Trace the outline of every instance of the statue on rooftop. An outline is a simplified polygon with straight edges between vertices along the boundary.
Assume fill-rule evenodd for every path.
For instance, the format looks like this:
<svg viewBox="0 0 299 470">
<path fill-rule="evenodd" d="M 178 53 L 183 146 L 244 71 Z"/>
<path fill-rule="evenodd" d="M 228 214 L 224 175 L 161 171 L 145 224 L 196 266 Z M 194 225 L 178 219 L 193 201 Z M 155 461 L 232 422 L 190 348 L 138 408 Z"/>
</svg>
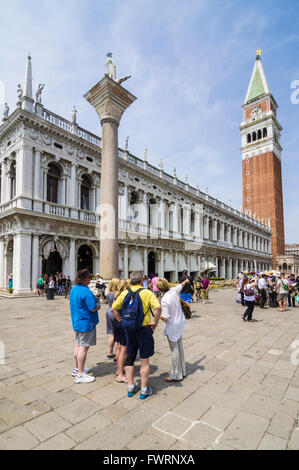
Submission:
<svg viewBox="0 0 299 470">
<path fill-rule="evenodd" d="M 3 117 L 3 121 L 7 120 L 9 115 L 9 107 L 7 103 L 4 103 Z"/>
<path fill-rule="evenodd" d="M 105 63 L 105 65 L 107 68 L 108 73 L 107 74 L 108 76 L 119 84 L 120 84 L 132 76 L 130 75 L 129 75 L 116 79 L 116 67 L 114 62 L 112 58 L 112 52 L 108 52 L 106 55 L 107 59 Z"/>
<path fill-rule="evenodd" d="M 77 110 L 75 106 L 73 106 L 72 111 L 72 123 L 75 124 L 77 123 Z"/>
<path fill-rule="evenodd" d="M 41 103 L 41 95 L 43 90 L 45 86 L 45 84 L 40 84 L 39 83 L 38 88 L 36 92 L 36 102 Z"/>
</svg>

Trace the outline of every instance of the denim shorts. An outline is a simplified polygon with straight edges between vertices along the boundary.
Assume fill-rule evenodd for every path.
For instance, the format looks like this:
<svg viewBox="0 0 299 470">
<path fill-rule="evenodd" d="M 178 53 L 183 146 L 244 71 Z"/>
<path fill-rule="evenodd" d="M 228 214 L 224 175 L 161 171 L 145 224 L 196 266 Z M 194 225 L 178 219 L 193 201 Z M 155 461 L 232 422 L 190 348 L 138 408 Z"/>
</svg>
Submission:
<svg viewBox="0 0 299 470">
<path fill-rule="evenodd" d="M 136 331 L 126 331 L 127 343 L 127 357 L 131 359 L 134 362 L 136 358 L 139 349 L 141 359 L 145 359 L 150 357 L 154 355 L 154 343 L 153 332 L 151 327 L 143 326 L 142 328 Z"/>
</svg>

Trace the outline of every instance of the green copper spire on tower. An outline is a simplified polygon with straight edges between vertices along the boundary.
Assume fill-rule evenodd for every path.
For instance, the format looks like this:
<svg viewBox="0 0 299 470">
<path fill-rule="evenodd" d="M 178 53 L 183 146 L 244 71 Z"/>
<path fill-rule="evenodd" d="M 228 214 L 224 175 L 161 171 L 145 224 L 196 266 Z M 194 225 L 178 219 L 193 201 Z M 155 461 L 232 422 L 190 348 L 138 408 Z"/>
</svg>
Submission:
<svg viewBox="0 0 299 470">
<path fill-rule="evenodd" d="M 245 103 L 248 101 L 258 97 L 264 94 L 271 93 L 266 79 L 261 61 L 261 51 L 259 48 L 256 52 L 256 59 L 250 82 L 245 99 Z"/>
<path fill-rule="evenodd" d="M 252 99 L 256 97 L 257 97 L 265 92 L 264 86 L 262 81 L 260 72 L 258 68 L 256 68 L 253 80 L 251 86 L 248 98 L 248 100 Z"/>
</svg>

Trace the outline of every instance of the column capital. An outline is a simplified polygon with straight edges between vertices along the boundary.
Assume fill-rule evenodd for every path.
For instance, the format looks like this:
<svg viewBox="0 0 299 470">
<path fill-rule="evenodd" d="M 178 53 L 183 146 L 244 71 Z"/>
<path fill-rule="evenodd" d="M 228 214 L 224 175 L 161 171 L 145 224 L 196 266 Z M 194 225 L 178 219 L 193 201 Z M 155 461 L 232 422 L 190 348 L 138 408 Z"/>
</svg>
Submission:
<svg viewBox="0 0 299 470">
<path fill-rule="evenodd" d="M 102 126 L 106 122 L 112 122 L 118 125 L 124 112 L 137 98 L 129 92 L 118 83 L 106 75 L 99 81 L 99 82 L 84 95 L 84 97 L 95 109 L 100 118 Z"/>
</svg>

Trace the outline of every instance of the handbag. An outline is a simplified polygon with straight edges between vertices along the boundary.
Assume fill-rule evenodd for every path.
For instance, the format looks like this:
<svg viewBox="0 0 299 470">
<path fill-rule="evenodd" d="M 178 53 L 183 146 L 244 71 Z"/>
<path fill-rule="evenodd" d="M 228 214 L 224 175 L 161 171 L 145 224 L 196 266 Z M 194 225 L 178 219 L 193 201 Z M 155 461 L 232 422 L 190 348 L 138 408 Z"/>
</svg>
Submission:
<svg viewBox="0 0 299 470">
<path fill-rule="evenodd" d="M 242 297 L 240 291 L 237 295 L 236 301 L 237 303 L 241 303 L 242 301 Z"/>
<path fill-rule="evenodd" d="M 244 294 L 245 292 L 245 296 L 253 296 L 254 294 L 254 290 L 251 288 L 246 288 Z"/>
<path fill-rule="evenodd" d="M 299 302 L 299 295 L 297 294 L 295 299 L 298 304 Z"/>
<path fill-rule="evenodd" d="M 181 307 L 183 312 L 186 319 L 190 319 L 192 317 L 192 313 L 189 304 L 187 302 L 180 298 Z"/>
</svg>

